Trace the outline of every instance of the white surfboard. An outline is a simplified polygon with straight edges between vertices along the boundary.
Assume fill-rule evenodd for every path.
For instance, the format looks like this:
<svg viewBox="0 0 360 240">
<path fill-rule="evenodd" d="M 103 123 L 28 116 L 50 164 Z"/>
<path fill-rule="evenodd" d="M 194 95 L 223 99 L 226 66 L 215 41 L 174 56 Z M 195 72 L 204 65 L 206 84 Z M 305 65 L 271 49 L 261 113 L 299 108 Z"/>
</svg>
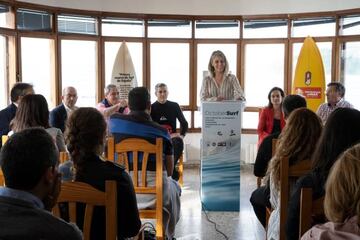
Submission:
<svg viewBox="0 0 360 240">
<path fill-rule="evenodd" d="M 130 53 L 126 44 L 126 42 L 122 42 L 119 49 L 115 59 L 112 72 L 111 83 L 116 85 L 118 87 L 120 94 L 120 99 L 127 99 L 129 91 L 133 88 L 137 86 L 137 80 L 134 65 Z"/>
</svg>

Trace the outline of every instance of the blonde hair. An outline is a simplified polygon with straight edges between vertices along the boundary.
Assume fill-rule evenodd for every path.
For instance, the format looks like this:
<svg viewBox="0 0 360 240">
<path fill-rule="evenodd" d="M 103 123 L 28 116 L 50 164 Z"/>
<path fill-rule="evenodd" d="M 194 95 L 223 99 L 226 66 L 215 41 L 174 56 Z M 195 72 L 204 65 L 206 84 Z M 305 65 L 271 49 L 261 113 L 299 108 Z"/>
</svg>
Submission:
<svg viewBox="0 0 360 240">
<path fill-rule="evenodd" d="M 278 140 L 275 154 L 271 160 L 267 172 L 267 181 L 271 174 L 276 190 L 279 191 L 280 185 L 280 162 L 282 158 L 287 157 L 289 158 L 289 165 L 292 165 L 300 161 L 310 159 L 322 131 L 322 126 L 321 119 L 312 111 L 306 108 L 300 108 L 293 111 L 290 115 L 285 126 L 280 135 Z"/>
<path fill-rule="evenodd" d="M 229 70 L 229 65 L 225 55 L 222 51 L 218 50 L 217 50 L 213 52 L 210 58 L 208 65 L 208 70 L 212 77 L 215 77 L 215 70 L 212 64 L 215 57 L 219 57 L 223 59 L 225 64 L 224 70 L 223 74 L 226 76 L 228 74 Z"/>
<path fill-rule="evenodd" d="M 326 191 L 324 203 L 324 209 L 327 219 L 333 222 L 344 222 L 347 218 L 355 216 L 360 216 L 360 144 L 357 144 L 344 152 L 338 159 L 333 166 L 327 179 L 326 186 Z M 358 220 L 358 224 L 360 224 L 360 217 Z"/>
</svg>

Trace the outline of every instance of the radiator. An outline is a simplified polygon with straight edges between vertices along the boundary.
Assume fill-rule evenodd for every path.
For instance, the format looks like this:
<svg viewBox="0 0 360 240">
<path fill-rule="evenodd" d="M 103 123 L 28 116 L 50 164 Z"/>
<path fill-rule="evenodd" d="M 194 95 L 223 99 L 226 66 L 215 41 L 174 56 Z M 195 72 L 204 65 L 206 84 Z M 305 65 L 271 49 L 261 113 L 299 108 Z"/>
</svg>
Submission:
<svg viewBox="0 0 360 240">
<path fill-rule="evenodd" d="M 245 151 L 244 156 L 245 164 L 247 164 L 254 163 L 256 158 L 257 152 L 257 144 L 255 143 L 246 143 L 243 150 Z"/>
</svg>

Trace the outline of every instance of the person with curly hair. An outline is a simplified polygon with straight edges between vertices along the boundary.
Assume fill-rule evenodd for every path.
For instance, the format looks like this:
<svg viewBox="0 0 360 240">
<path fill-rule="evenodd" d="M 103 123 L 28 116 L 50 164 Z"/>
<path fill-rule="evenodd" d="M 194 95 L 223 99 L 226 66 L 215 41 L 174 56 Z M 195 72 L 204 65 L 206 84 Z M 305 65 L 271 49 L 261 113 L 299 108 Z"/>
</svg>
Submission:
<svg viewBox="0 0 360 240">
<path fill-rule="evenodd" d="M 115 180 L 117 183 L 117 217 L 118 239 L 122 239 L 132 237 L 136 235 L 141 227 L 134 188 L 130 177 L 123 167 L 109 161 L 102 160 L 100 156 L 102 154 L 104 146 L 106 129 L 107 128 L 105 120 L 102 114 L 94 108 L 79 108 L 72 113 L 68 119 L 65 134 L 65 138 L 70 155 L 74 165 L 75 175 L 73 180 L 87 183 L 101 191 L 105 191 L 105 180 Z M 104 207 L 95 207 L 90 236 L 92 240 L 101 239 L 105 239 L 105 211 Z M 77 225 L 82 227 L 83 219 L 78 218 Z M 83 214 L 78 215 L 83 217 Z"/>
</svg>

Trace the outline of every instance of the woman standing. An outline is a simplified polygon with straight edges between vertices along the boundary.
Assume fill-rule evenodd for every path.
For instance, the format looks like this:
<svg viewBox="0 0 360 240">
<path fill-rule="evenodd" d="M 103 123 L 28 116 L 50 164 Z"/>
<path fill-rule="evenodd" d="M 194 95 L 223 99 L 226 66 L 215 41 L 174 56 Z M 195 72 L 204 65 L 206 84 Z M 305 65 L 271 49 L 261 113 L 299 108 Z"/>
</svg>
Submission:
<svg viewBox="0 0 360 240">
<path fill-rule="evenodd" d="M 235 100 L 245 100 L 244 94 L 242 89 L 236 76 L 229 73 L 229 65 L 225 56 L 223 52 L 218 50 L 213 52 L 210 58 L 208 66 L 208 70 L 210 75 L 205 77 L 203 81 L 201 89 L 200 96 L 201 101 L 212 101 Z"/>
<path fill-rule="evenodd" d="M 264 138 L 270 134 L 282 132 L 281 131 L 285 125 L 284 116 L 282 112 L 282 102 L 285 95 L 282 89 L 278 87 L 272 88 L 268 94 L 268 106 L 263 109 L 260 113 L 259 121 L 257 130 L 259 138 L 258 143 L 259 147 Z"/>
</svg>

